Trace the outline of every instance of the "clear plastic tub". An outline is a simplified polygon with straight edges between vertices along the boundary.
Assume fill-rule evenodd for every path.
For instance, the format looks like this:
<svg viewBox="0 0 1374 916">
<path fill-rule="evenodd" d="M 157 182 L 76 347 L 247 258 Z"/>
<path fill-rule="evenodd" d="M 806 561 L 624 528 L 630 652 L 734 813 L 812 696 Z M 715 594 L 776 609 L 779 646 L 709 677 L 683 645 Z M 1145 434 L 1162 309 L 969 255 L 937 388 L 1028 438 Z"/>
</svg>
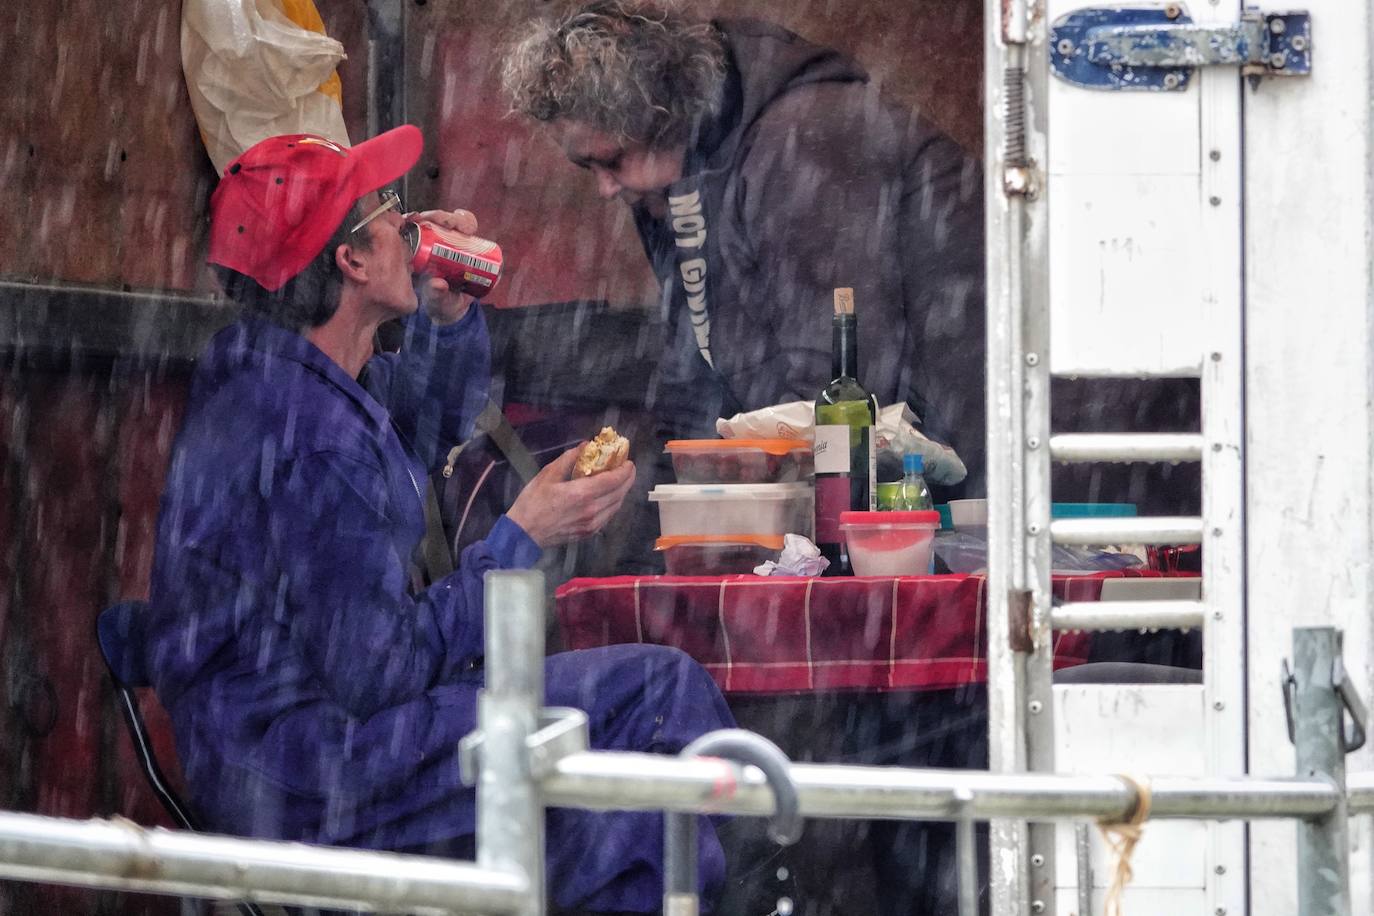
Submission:
<svg viewBox="0 0 1374 916">
<path fill-rule="evenodd" d="M 677 484 L 655 486 L 648 499 L 659 505 L 661 534 L 665 537 L 679 535 L 782 535 L 793 532 L 812 538 L 814 529 L 814 495 L 812 484 L 799 482 L 771 484 Z"/>
<path fill-rule="evenodd" d="M 931 571 L 934 536 L 940 524 L 939 512 L 931 510 L 917 511 L 841 512 L 840 522 L 854 574 L 860 576 L 898 576 L 925 575 Z"/>
<path fill-rule="evenodd" d="M 656 542 L 655 549 L 663 554 L 667 573 L 671 575 L 696 576 L 709 576 L 750 573 L 759 565 L 769 560 L 776 560 L 783 547 L 784 539 L 781 535 L 689 535 L 683 536 L 660 537 Z"/>
<path fill-rule="evenodd" d="M 672 458 L 676 480 L 680 483 L 776 483 L 810 480 L 814 474 L 813 451 L 810 442 L 793 439 L 704 439 L 668 441 L 665 448 Z"/>
</svg>

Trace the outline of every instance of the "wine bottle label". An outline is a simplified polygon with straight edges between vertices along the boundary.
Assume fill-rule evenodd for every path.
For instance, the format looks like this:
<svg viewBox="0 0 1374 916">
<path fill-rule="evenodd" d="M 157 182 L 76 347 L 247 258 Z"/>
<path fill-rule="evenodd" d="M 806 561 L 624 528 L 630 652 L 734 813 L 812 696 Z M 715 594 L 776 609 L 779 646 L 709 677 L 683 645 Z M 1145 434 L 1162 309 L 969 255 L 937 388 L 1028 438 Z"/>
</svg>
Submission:
<svg viewBox="0 0 1374 916">
<path fill-rule="evenodd" d="M 851 470 L 851 427 L 847 425 L 816 425 L 815 430 L 814 453 L 814 465 L 816 473 L 821 474 L 833 473 L 848 474 Z"/>
<path fill-rule="evenodd" d="M 867 466 L 865 470 L 868 477 L 867 489 L 868 493 L 868 511 L 877 511 L 877 463 L 876 436 L 871 433 L 865 436 L 867 449 Z"/>
<path fill-rule="evenodd" d="M 815 478 L 815 531 L 817 544 L 836 544 L 841 541 L 840 514 L 851 509 L 850 479 L 846 477 Z"/>
</svg>

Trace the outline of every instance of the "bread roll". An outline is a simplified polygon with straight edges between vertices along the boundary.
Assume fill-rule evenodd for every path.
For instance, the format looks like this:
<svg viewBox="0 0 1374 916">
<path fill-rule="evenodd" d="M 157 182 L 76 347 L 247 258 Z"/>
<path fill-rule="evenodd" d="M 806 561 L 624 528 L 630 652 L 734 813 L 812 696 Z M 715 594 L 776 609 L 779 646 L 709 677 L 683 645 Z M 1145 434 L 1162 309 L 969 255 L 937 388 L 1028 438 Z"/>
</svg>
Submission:
<svg viewBox="0 0 1374 916">
<path fill-rule="evenodd" d="M 629 442 L 611 427 L 604 427 L 596 437 L 587 443 L 577 460 L 574 471 L 576 476 L 587 477 L 616 468 L 624 464 L 628 457 Z"/>
</svg>

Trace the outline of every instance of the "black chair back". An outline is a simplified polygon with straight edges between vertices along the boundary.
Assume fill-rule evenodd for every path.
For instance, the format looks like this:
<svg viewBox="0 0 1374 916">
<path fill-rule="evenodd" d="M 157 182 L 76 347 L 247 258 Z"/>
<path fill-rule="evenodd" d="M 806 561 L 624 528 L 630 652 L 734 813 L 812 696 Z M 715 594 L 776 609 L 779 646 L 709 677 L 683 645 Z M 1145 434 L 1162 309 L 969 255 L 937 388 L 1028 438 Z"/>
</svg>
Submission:
<svg viewBox="0 0 1374 916">
<path fill-rule="evenodd" d="M 134 690 L 151 687 L 143 654 L 144 643 L 142 625 L 148 610 L 146 601 L 129 600 L 112 605 L 97 616 L 97 641 L 104 661 L 116 688 L 117 701 L 128 730 L 141 769 L 149 785 L 173 821 L 183 829 L 200 833 L 201 825 L 189 806 L 172 787 L 159 763 Z M 241 901 L 236 904 L 242 916 L 264 916 L 263 911 L 253 902 Z"/>
</svg>

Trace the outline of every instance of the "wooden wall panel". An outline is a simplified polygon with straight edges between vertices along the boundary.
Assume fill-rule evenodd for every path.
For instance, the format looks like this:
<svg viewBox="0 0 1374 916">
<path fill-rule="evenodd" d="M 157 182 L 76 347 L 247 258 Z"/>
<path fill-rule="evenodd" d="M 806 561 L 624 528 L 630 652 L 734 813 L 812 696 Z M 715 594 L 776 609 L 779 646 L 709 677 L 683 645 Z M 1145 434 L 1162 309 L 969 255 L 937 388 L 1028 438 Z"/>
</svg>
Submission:
<svg viewBox="0 0 1374 916">
<path fill-rule="evenodd" d="M 416 205 L 465 206 L 477 213 L 484 233 L 504 244 L 508 276 L 491 300 L 498 305 L 525 305 L 581 298 L 607 299 L 617 306 L 639 307 L 656 302 L 656 288 L 624 204 L 599 200 L 591 176 L 571 167 L 547 137 L 518 118 L 508 117 L 498 82 L 503 38 L 522 22 L 548 8 L 542 0 L 513 0 L 499 6 L 467 0 L 432 0 L 423 7 L 411 7 L 410 56 L 410 107 L 427 131 L 427 169 L 417 170 L 410 182 Z M 790 3 L 783 0 L 715 0 L 691 5 L 704 15 L 747 16 L 775 21 L 810 39 L 854 54 L 895 102 L 920 110 L 972 151 L 981 151 L 981 4 L 975 0 L 912 0 L 900 3 Z"/>
<path fill-rule="evenodd" d="M 107 593 L 109 529 L 105 519 L 105 490 L 110 418 L 102 406 L 101 384 L 87 377 L 42 374 L 25 381 L 28 416 L 23 487 L 25 514 L 19 537 L 25 542 L 21 604 L 13 612 L 23 616 L 23 693 L 18 697 L 20 720 L 29 722 L 23 768 L 35 782 L 16 793 L 30 811 L 64 817 L 88 817 L 97 810 L 104 721 L 101 714 L 106 684 L 93 635 L 93 620 Z M 15 897 L 33 907 L 25 912 L 89 912 L 90 893 L 43 886 L 17 888 Z"/>
<path fill-rule="evenodd" d="M 0 100 L 0 278 L 89 284 L 129 289 L 214 291 L 213 278 L 204 266 L 206 204 L 217 178 L 201 145 L 184 82 L 180 57 L 180 0 L 69 0 L 63 4 L 18 0 L 0 25 L 0 65 L 7 85 L 20 87 Z M 317 0 L 329 33 L 343 42 L 350 56 L 340 69 L 345 83 L 345 116 L 352 136 L 359 139 L 365 130 L 367 63 L 366 11 L 362 0 Z"/>
<path fill-rule="evenodd" d="M 19 551 L 17 500 L 22 449 L 16 446 L 16 433 L 23 420 L 16 415 L 20 399 L 16 397 L 14 378 L 0 373 L 0 659 L 6 659 L 5 647 L 11 624 L 20 558 Z M 10 678 L 0 676 L 0 748 L 13 749 L 19 740 L 14 731 L 16 724 L 9 712 L 11 696 Z M 18 774 L 11 754 L 0 753 L 0 808 L 12 804 Z"/>
</svg>

